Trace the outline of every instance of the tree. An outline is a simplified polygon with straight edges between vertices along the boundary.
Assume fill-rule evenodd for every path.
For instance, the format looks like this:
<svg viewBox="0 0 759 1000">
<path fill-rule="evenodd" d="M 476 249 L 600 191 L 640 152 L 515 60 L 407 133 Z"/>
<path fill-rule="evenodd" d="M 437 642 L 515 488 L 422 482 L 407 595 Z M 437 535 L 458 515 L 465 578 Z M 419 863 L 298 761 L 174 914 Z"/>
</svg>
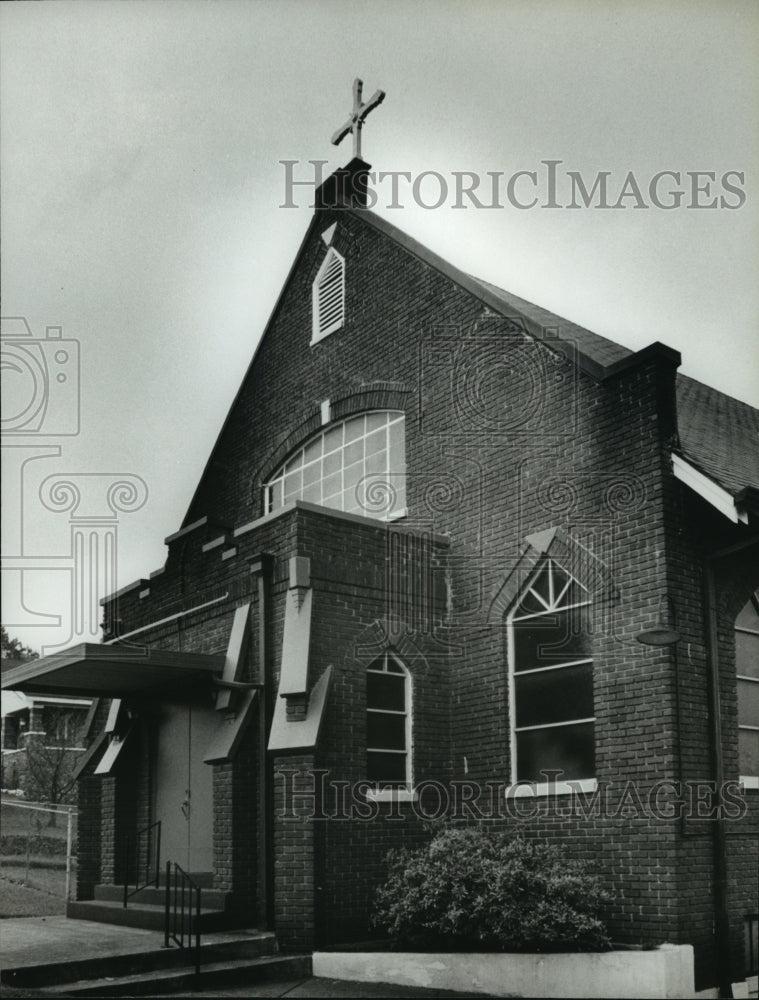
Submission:
<svg viewBox="0 0 759 1000">
<path fill-rule="evenodd" d="M 0 626 L 1 632 L 1 648 L 0 652 L 2 659 L 8 659 L 26 662 L 39 658 L 39 653 L 29 647 L 24 645 L 21 641 L 15 638 L 11 638 L 4 626 Z"/>
<path fill-rule="evenodd" d="M 33 729 L 27 732 L 24 742 L 26 768 L 23 783 L 25 794 L 29 799 L 46 802 L 56 806 L 66 801 L 74 787 L 73 770 L 78 754 L 73 748 L 79 743 L 81 720 L 81 712 L 67 706 L 44 706 L 41 718 L 35 721 L 30 717 L 27 724 Z M 40 654 L 9 634 L 3 625 L 0 632 L 2 661 L 28 662 L 38 659 Z M 55 825 L 56 814 L 52 813 L 48 825 Z"/>
<path fill-rule="evenodd" d="M 27 740 L 26 755 L 27 761 L 26 793 L 29 798 L 56 806 L 64 803 L 76 784 L 72 773 L 79 754 L 73 749 L 79 742 L 79 731 L 82 721 L 80 712 L 63 706 L 46 706 L 43 712 L 43 723 L 44 735 L 30 734 Z M 55 825 L 55 814 L 51 814 L 49 825 Z"/>
</svg>

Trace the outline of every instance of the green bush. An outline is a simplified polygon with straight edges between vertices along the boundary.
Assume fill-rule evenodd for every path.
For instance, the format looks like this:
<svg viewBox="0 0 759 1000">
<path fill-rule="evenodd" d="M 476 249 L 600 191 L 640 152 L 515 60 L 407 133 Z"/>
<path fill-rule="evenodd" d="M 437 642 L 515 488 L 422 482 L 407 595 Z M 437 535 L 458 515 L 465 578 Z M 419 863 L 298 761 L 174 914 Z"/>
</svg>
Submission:
<svg viewBox="0 0 759 1000">
<path fill-rule="evenodd" d="M 388 932 L 400 946 L 449 950 L 470 949 L 504 951 L 592 951 L 609 949 L 610 940 L 598 912 L 611 897 L 582 862 L 565 858 L 560 851 L 550 845 L 503 834 L 486 833 L 475 829 L 450 829 L 437 834 L 427 846 L 416 850 L 401 849 L 388 854 L 389 877 L 377 893 L 374 925 Z"/>
</svg>

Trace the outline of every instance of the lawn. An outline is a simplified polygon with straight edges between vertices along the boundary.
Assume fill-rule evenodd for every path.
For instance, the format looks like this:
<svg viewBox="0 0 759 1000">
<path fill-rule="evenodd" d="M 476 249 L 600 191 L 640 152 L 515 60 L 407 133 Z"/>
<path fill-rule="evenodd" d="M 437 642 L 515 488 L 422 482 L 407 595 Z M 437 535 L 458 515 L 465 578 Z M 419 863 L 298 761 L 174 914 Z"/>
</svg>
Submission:
<svg viewBox="0 0 759 1000">
<path fill-rule="evenodd" d="M 10 880 L 4 876 L 0 876 L 0 918 L 61 915 L 65 914 L 65 900 L 60 896 L 54 896 L 29 886 L 24 886 Z"/>
<path fill-rule="evenodd" d="M 39 834 L 65 840 L 67 835 L 67 817 L 64 810 L 54 815 L 50 813 L 24 807 L 31 805 L 42 805 L 38 803 L 28 803 L 9 797 L 3 796 L 0 802 L 3 835 L 18 835 Z M 77 815 L 74 809 L 73 832 L 76 836 L 76 825 Z M 55 826 L 49 826 L 51 817 L 55 819 Z"/>
</svg>

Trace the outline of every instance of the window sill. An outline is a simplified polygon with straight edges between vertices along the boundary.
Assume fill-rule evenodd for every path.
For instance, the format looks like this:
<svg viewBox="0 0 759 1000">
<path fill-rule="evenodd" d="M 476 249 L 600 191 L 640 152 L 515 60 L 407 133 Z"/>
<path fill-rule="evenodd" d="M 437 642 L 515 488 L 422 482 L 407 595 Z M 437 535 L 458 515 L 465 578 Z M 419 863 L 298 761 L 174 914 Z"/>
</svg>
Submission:
<svg viewBox="0 0 759 1000">
<path fill-rule="evenodd" d="M 549 782 L 522 782 L 509 786 L 504 790 L 507 798 L 532 797 L 562 795 L 572 795 L 580 793 L 595 792 L 598 786 L 596 778 Z"/>
<path fill-rule="evenodd" d="M 418 796 L 415 790 L 403 789 L 366 789 L 364 792 L 367 801 L 382 802 L 412 802 L 417 800 Z"/>
</svg>

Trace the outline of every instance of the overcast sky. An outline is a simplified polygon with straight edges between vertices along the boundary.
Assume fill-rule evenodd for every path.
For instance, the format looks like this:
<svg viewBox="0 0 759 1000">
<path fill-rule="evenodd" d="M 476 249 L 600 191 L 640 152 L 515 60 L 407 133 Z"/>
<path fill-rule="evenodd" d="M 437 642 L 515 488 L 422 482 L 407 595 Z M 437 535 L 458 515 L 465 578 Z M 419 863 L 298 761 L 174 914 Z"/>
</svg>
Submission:
<svg viewBox="0 0 759 1000">
<path fill-rule="evenodd" d="M 23 500 L 23 553 L 49 559 L 69 552 L 68 515 L 41 508 L 39 482 L 55 473 L 129 473 L 144 480 L 149 494 L 142 508 L 119 518 L 119 586 L 162 566 L 165 536 L 179 527 L 207 457 L 311 217 L 307 192 L 295 195 L 301 207 L 286 209 L 282 159 L 318 160 L 333 168 L 350 159 L 349 142 L 335 149 L 328 140 L 350 110 L 352 78 L 363 76 L 366 97 L 381 86 L 388 97 L 366 122 L 363 156 L 379 171 L 437 172 L 452 181 L 452 171 L 538 173 L 538 206 L 455 210 L 452 194 L 438 209 L 423 209 L 404 193 L 401 210 L 380 199 L 378 212 L 462 268 L 636 350 L 657 339 L 681 351 L 683 371 L 753 404 L 759 403 L 758 318 L 759 4 L 736 2 L 424 2 L 169 0 L 162 2 L 43 1 L 2 4 L 2 315 L 26 318 L 37 340 L 53 325 L 79 342 L 81 422 L 78 436 L 42 439 L 62 452 L 26 466 Z M 19 572 L 5 579 L 4 623 L 37 648 L 68 641 L 68 574 L 64 571 L 24 574 L 25 612 L 17 608 Z M 628 196 L 617 210 L 545 208 L 544 161 L 553 159 L 561 182 L 574 170 L 590 185 L 599 171 L 608 171 L 611 203 L 632 170 L 648 208 Z M 4 553 L 21 554 L 18 468 L 10 463 L 5 478 Z M 648 183 L 661 170 L 681 173 L 682 205 L 670 211 L 651 205 Z M 701 203 L 717 199 L 716 209 L 692 209 L 691 171 L 714 171 L 713 191 L 697 195 Z M 31 613 L 62 613 L 62 628 L 34 628 Z M 534 194 L 525 175 L 513 190 L 524 204 Z M 29 448 L 33 439 L 9 435 L 5 442 Z M 434 202 L 435 185 L 420 190 Z"/>
</svg>

